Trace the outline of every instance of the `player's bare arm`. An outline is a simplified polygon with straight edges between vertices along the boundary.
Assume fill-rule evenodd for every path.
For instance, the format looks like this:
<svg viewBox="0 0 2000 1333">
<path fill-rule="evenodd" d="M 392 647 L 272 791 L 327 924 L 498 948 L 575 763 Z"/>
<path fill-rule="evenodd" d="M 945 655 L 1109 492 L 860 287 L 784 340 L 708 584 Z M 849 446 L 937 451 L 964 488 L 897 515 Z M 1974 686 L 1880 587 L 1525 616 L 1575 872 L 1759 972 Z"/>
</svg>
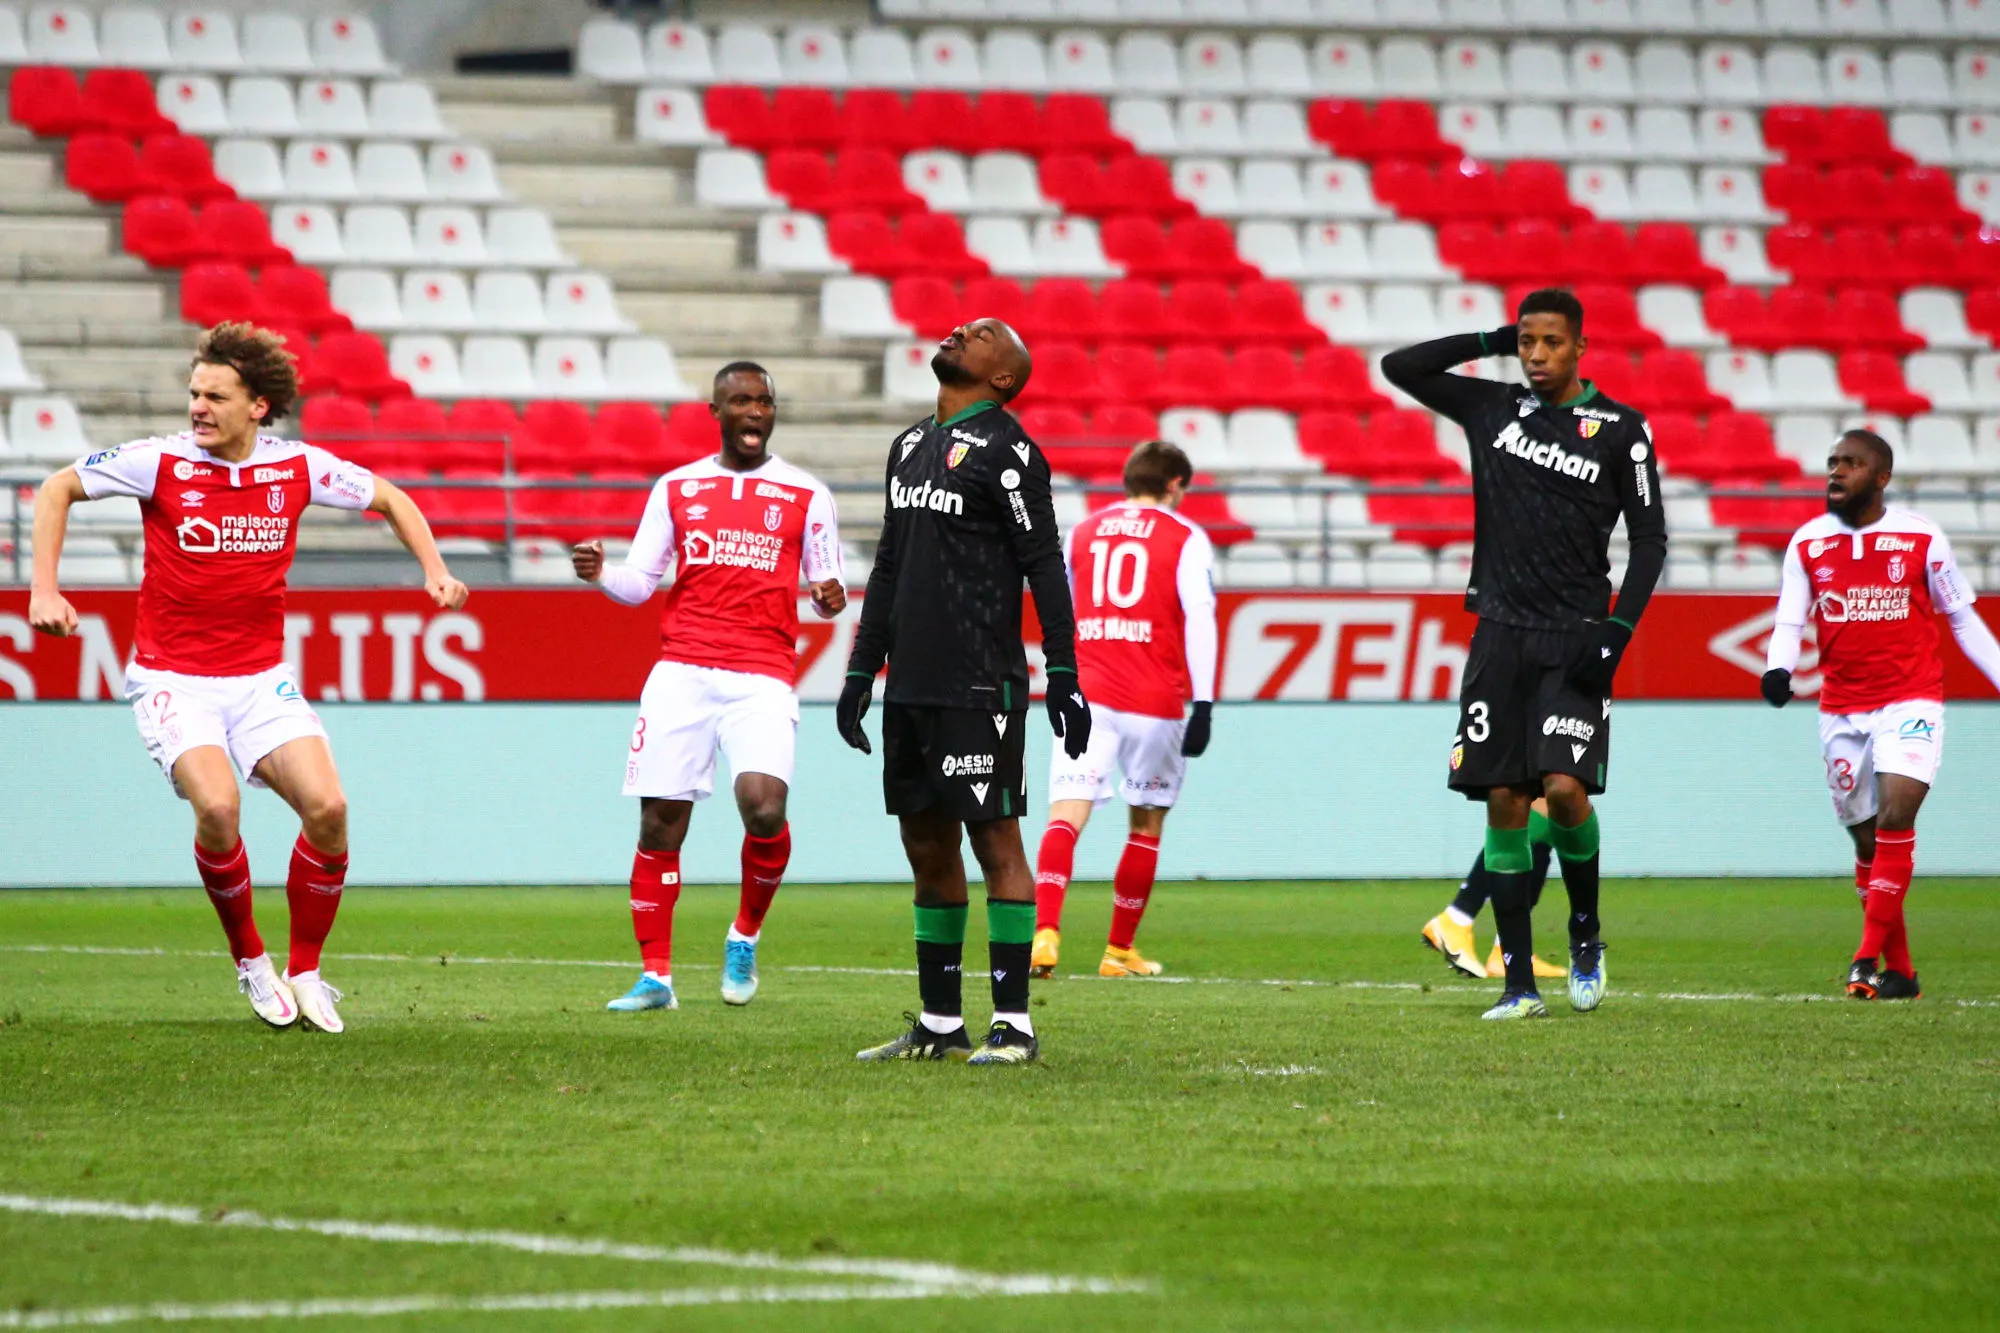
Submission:
<svg viewBox="0 0 2000 1333">
<path fill-rule="evenodd" d="M 470 591 L 463 582 L 451 575 L 438 549 L 429 525 L 421 511 L 406 493 L 392 483 L 378 477 L 374 484 L 374 494 L 368 510 L 382 515 L 399 540 L 417 559 L 423 571 L 426 589 L 436 605 L 448 611 L 463 608 Z"/>
<path fill-rule="evenodd" d="M 78 622 L 76 610 L 59 591 L 58 570 L 66 532 L 68 510 L 74 504 L 88 498 L 74 466 L 65 468 L 49 478 L 38 491 L 33 522 L 34 557 L 29 618 L 33 630 L 62 638 L 75 632 Z"/>
</svg>

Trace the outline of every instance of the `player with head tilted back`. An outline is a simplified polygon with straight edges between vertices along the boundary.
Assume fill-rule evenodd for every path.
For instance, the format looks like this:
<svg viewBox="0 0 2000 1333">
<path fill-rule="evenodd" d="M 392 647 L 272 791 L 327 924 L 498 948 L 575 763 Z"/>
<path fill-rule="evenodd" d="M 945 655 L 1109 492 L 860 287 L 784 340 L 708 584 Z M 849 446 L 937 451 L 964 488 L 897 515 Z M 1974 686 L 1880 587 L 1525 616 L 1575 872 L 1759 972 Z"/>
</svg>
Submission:
<svg viewBox="0 0 2000 1333">
<path fill-rule="evenodd" d="M 1112 922 L 1098 974 L 1109 977 L 1157 976 L 1163 967 L 1136 951 L 1135 934 L 1150 901 L 1164 823 L 1179 794 L 1188 757 L 1202 755 L 1210 739 L 1217 657 L 1212 545 L 1200 528 L 1175 512 L 1193 478 L 1193 467 L 1181 448 L 1151 440 L 1136 446 L 1123 468 L 1126 499 L 1089 516 L 1070 535 L 1072 596 L 1077 608 L 1078 671 L 1093 714 L 1089 748 L 1075 759 L 1058 750 L 1052 757 L 1050 818 L 1036 860 L 1037 923 L 1032 954 L 1032 975 L 1050 977 L 1058 964 L 1061 916 L 1078 838 L 1094 808 L 1117 792 L 1129 808 L 1129 837 L 1115 873 Z"/>
<path fill-rule="evenodd" d="M 756 943 L 792 851 L 786 808 L 796 746 L 797 596 L 802 571 L 815 613 L 830 620 L 847 605 L 834 503 L 821 481 L 768 452 L 777 414 L 774 383 L 762 366 L 744 360 L 724 366 L 714 377 L 710 411 L 720 426 L 720 452 L 667 473 L 654 485 L 630 551 L 622 564 L 607 565 L 601 541 L 573 547 L 574 573 L 623 605 L 642 606 L 675 568 L 662 613 L 661 655 L 645 683 L 625 765 L 623 794 L 640 800 L 640 834 L 630 878 L 630 907 L 643 970 L 630 992 L 606 1005 L 614 1012 L 678 1008 L 671 973 L 673 915 L 680 891 L 680 853 L 695 803 L 711 795 L 717 748 L 727 757 L 744 830 L 739 911 L 726 936 L 720 994 L 727 1005 L 747 1005 L 757 991 Z"/>
<path fill-rule="evenodd" d="M 1927 518 L 1884 502 L 1895 464 L 1891 447 L 1876 433 L 1852 429 L 1836 440 L 1828 459 L 1827 513 L 1804 524 L 1792 537 L 1782 564 L 1780 596 L 1761 687 L 1764 698 L 1778 708 L 1789 701 L 1807 622 L 1816 627 L 1820 669 L 1819 732 L 1834 812 L 1853 840 L 1856 856 L 1854 883 L 1865 910 L 1862 938 L 1851 965 L 1846 992 L 1859 999 L 1916 999 L 1921 994 L 1907 936 L 1903 906 L 1913 877 L 1916 816 L 1936 776 L 1944 737 L 1943 668 L 1936 617 L 1944 614 L 1967 657 L 2000 689 L 2000 644 L 1974 608 L 1975 595 L 1961 574 L 1945 534 Z"/>
<path fill-rule="evenodd" d="M 1475 498 L 1475 546 L 1465 605 L 1479 617 L 1461 687 L 1461 717 L 1450 758 L 1449 785 L 1488 807 L 1484 859 L 1506 975 L 1505 991 L 1486 1019 L 1545 1017 L 1532 965 L 1530 805 L 1537 794 L 1546 798 L 1551 836 L 1570 898 L 1570 1001 L 1580 1012 L 1597 1008 L 1606 988 L 1599 918 L 1599 826 L 1589 798 L 1605 789 L 1613 675 L 1665 564 L 1666 533 L 1651 431 L 1638 411 L 1607 398 L 1578 373 L 1585 349 L 1583 308 L 1568 290 L 1543 289 L 1528 294 L 1517 308 L 1517 323 L 1492 332 L 1455 335 L 1391 352 L 1381 362 L 1389 381 L 1463 427 L 1468 437 Z M 1529 384 L 1524 388 L 1447 373 L 1461 363 L 1501 353 L 1517 357 Z M 1611 607 L 1609 540 L 1622 513 L 1631 550 L 1616 605 Z"/>
<path fill-rule="evenodd" d="M 320 977 L 320 957 L 339 904 L 348 864 L 346 801 L 321 721 L 305 701 L 284 652 L 285 590 L 302 513 L 308 504 L 379 513 L 422 566 L 425 589 L 437 606 L 456 610 L 467 601 L 467 587 L 449 573 L 420 510 L 399 488 L 315 446 L 263 433 L 262 427 L 288 414 L 300 396 L 296 366 L 281 337 L 248 324 L 224 323 L 207 330 L 197 344 L 189 380 L 191 430 L 96 452 L 46 481 L 36 501 L 31 622 L 41 632 L 66 636 L 77 629 L 77 613 L 57 588 L 59 563 L 70 507 L 80 501 L 132 496 L 140 502 L 146 540 L 133 655 L 124 685 L 147 749 L 194 812 L 196 868 L 225 930 L 242 990 L 258 1017 L 278 1028 L 302 1020 L 321 1031 L 340 1033 L 339 992 Z M 303 821 L 286 880 L 291 935 L 287 971 L 279 976 L 254 925 L 248 856 L 240 837 L 238 776 L 277 792 Z"/>
<path fill-rule="evenodd" d="M 878 671 L 888 662 L 882 724 L 884 793 L 912 867 L 921 1012 L 896 1039 L 858 1053 L 861 1060 L 968 1058 L 981 1065 L 1027 1063 L 1040 1054 L 1027 1006 L 1035 892 L 1018 825 L 1027 798 L 1024 759 L 1029 677 L 1021 632 L 1023 580 L 1035 597 L 1048 679 L 1046 706 L 1056 734 L 1072 759 L 1085 753 L 1092 717 L 1077 678 L 1073 609 L 1053 510 L 1050 465 L 1004 407 L 1026 385 L 1032 368 L 1028 349 L 1004 321 L 980 318 L 952 330 L 931 360 L 940 388 L 934 414 L 897 437 L 888 454 L 883 528 L 836 717 L 842 739 L 866 754 L 870 747 L 862 725 Z M 986 883 L 993 1022 L 975 1053 L 962 1020 L 961 963 L 969 907 L 960 829 L 969 839 Z"/>
</svg>

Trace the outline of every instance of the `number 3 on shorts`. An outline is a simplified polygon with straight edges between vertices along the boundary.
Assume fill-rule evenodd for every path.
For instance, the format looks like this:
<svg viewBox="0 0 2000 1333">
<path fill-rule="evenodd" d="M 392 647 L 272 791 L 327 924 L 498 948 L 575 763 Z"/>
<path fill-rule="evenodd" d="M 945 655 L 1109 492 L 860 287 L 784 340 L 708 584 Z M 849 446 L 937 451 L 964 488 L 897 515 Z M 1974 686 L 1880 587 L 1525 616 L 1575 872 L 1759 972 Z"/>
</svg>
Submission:
<svg viewBox="0 0 2000 1333">
<path fill-rule="evenodd" d="M 1474 743 L 1484 742 L 1490 736 L 1489 705 L 1484 700 L 1474 700 L 1466 706 L 1465 740 Z"/>
</svg>

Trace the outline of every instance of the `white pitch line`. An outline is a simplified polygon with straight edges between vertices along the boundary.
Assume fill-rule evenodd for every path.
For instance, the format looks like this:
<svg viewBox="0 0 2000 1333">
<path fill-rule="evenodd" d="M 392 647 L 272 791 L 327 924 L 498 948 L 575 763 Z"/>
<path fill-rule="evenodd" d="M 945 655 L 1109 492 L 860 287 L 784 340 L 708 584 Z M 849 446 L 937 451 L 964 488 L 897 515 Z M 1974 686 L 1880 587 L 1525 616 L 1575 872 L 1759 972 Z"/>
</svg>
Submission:
<svg viewBox="0 0 2000 1333">
<path fill-rule="evenodd" d="M 653 1309 L 721 1305 L 928 1299 L 984 1295 L 953 1287 L 904 1283 L 871 1285 L 811 1285 L 478 1296 L 422 1295 L 351 1299 L 325 1298 L 295 1301 L 231 1302 L 198 1305 L 175 1303 L 25 1311 L 0 1311 L 0 1330 L 98 1327 L 147 1322 L 291 1320 L 334 1317 L 367 1318 L 438 1312 L 509 1313 L 513 1312 Z"/>
<path fill-rule="evenodd" d="M 1490 988 L 1464 983 L 1435 983 L 1358 979 L 1202 977 L 1104 978 L 1088 972 L 1061 977 L 1065 982 L 1115 981 L 1122 985 L 1211 985 L 1401 991 L 1472 995 L 1490 993 Z M 604 968 L 631 969 L 632 960 L 565 959 L 329 952 L 326 957 L 338 961 L 443 965 Z M 1619 999 L 1728 1003 L 1786 1003 L 1851 1002 L 1845 995 L 1832 993 L 1767 994 L 1751 993 L 1649 992 L 1615 989 L 1610 994 Z M 170 957 L 219 958 L 218 951 L 66 945 L 0 945 L 0 953 L 61 954 L 125 957 Z M 768 970 L 785 973 L 915 978 L 915 969 L 782 964 Z M 1964 1008 L 2000 1008 L 2000 998 L 1953 998 L 1936 1002 Z M 717 970 L 714 964 L 676 964 L 679 970 Z"/>
<path fill-rule="evenodd" d="M 497 1230 L 471 1231 L 417 1224 L 363 1222 L 341 1219 L 295 1219 L 267 1216 L 251 1211 L 207 1211 L 187 1206 L 0 1194 L 0 1211 L 58 1217 L 164 1223 L 195 1227 L 222 1227 L 309 1234 L 390 1243 L 490 1247 L 544 1255 L 614 1259 L 634 1262 L 716 1266 L 742 1270 L 888 1279 L 900 1283 L 963 1289 L 968 1294 L 1019 1296 L 1078 1292 L 1095 1294 L 1144 1289 L 1113 1280 L 1042 1275 L 990 1275 L 932 1262 L 828 1258 L 790 1259 L 769 1253 L 728 1251 L 703 1247 L 668 1247 Z"/>
</svg>

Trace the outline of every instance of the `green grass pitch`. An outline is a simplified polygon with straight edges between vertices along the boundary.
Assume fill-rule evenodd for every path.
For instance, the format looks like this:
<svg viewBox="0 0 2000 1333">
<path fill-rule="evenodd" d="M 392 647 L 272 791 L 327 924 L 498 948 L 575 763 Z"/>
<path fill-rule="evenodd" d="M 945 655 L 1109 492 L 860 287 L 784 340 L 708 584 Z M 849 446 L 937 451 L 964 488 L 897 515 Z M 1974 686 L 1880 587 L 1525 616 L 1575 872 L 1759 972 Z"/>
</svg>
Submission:
<svg viewBox="0 0 2000 1333">
<path fill-rule="evenodd" d="M 1436 883 L 1161 885 L 1141 942 L 1181 984 L 1095 979 L 1110 894 L 1101 884 L 1071 890 L 1064 978 L 1035 987 L 1044 1061 L 1030 1069 L 856 1065 L 853 1051 L 893 1035 L 915 999 L 907 892 L 896 887 L 787 887 L 766 926 L 759 999 L 730 1011 L 715 992 L 733 890 L 690 888 L 679 905 L 679 1013 L 605 1014 L 633 977 L 623 890 L 351 890 L 325 971 L 347 994 L 344 1037 L 262 1029 L 237 995 L 209 908 L 197 890 L 0 893 L 0 1328 L 63 1326 L 86 1311 L 149 1325 L 467 1329 L 1128 1327 L 1162 1329 L 1688 1329 L 1991 1327 L 2000 1279 L 2000 959 L 1993 951 L 1997 881 L 1919 880 L 1910 919 L 1927 998 L 1902 1007 L 1834 1000 L 1860 915 L 1839 882 L 1615 882 L 1604 891 L 1610 997 L 1595 1015 L 1573 1015 L 1555 983 L 1549 1022 L 1481 1024 L 1494 985 L 1455 982 L 1416 936 L 1449 891 Z M 987 1013 L 981 914 L 975 911 L 965 993 L 975 1027 Z M 282 892 L 258 891 L 266 939 L 284 939 Z M 1541 937 L 1559 932 L 1561 888 L 1552 882 Z M 138 1218 L 99 1205 L 166 1205 Z M 273 1219 L 361 1224 L 283 1229 Z"/>
</svg>

